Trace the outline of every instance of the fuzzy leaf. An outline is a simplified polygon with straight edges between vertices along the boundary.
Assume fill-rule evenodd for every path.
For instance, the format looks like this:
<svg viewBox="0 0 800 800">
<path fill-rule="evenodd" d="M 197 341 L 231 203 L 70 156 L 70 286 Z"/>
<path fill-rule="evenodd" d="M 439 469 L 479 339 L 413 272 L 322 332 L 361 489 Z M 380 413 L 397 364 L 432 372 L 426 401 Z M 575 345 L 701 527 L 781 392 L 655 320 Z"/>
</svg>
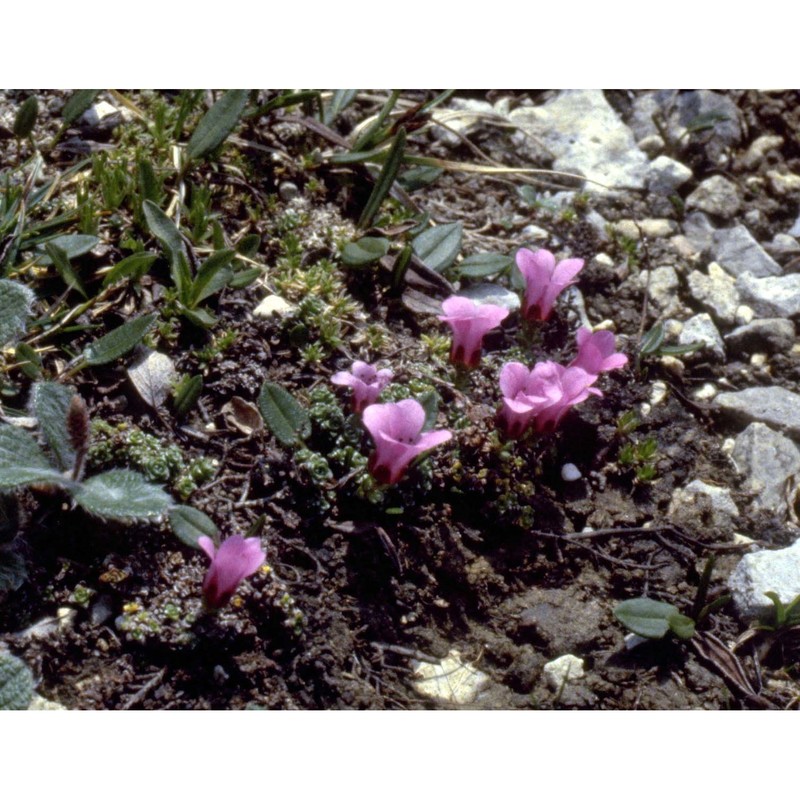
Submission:
<svg viewBox="0 0 800 800">
<path fill-rule="evenodd" d="M 34 294 L 28 287 L 10 280 L 0 279 L 0 346 L 5 345 L 20 333 L 24 332 L 26 320 L 29 314 L 34 298 Z"/>
<path fill-rule="evenodd" d="M 237 253 L 247 258 L 254 258 L 258 251 L 261 245 L 261 236 L 258 234 L 248 234 L 236 243 L 235 247 Z"/>
<path fill-rule="evenodd" d="M 52 263 L 68 287 L 76 289 L 85 299 L 89 298 L 77 274 L 73 268 L 65 251 L 61 248 L 51 242 L 45 243 L 45 249 Z"/>
<path fill-rule="evenodd" d="M 32 672 L 25 662 L 6 651 L 0 651 L 0 710 L 24 710 L 28 708 L 33 697 L 34 683 Z"/>
<path fill-rule="evenodd" d="M 5 424 L 0 427 L 0 474 L 12 468 L 54 469 L 51 464 L 33 436 L 26 431 L 13 425 Z"/>
<path fill-rule="evenodd" d="M 198 539 L 202 536 L 209 536 L 215 543 L 219 544 L 219 531 L 213 520 L 200 510 L 190 506 L 176 505 L 169 510 L 169 521 L 175 535 L 185 544 L 199 550 Z"/>
<path fill-rule="evenodd" d="M 187 146 L 186 154 L 189 159 L 199 158 L 209 153 L 218 147 L 227 137 L 237 124 L 247 102 L 248 90 L 229 90 L 211 107 L 201 119 L 191 137 Z"/>
<path fill-rule="evenodd" d="M 380 237 L 363 237 L 356 241 L 348 242 L 344 247 L 341 254 L 343 263 L 349 266 L 363 266 L 376 261 L 388 253 L 390 243 L 388 239 Z"/>
<path fill-rule="evenodd" d="M 663 638 L 670 628 L 670 619 L 676 616 L 681 616 L 676 607 L 670 604 L 643 597 L 623 601 L 617 605 L 613 612 L 615 617 L 634 633 L 645 638 L 656 639 Z"/>
<path fill-rule="evenodd" d="M 34 385 L 32 392 L 32 410 L 39 422 L 40 429 L 47 444 L 55 457 L 56 465 L 60 471 L 71 470 L 74 466 L 76 454 L 67 429 L 67 413 L 75 391 L 74 387 L 52 382 L 39 382 Z"/>
<path fill-rule="evenodd" d="M 155 253 L 145 251 L 141 251 L 130 255 L 123 259 L 113 266 L 105 276 L 103 280 L 103 289 L 118 281 L 122 280 L 129 277 L 137 278 L 141 278 L 148 270 L 157 257 Z"/>
<path fill-rule="evenodd" d="M 76 502 L 91 514 L 108 519 L 149 519 L 160 516 L 172 505 L 172 500 L 161 488 L 148 482 L 144 476 L 137 472 L 125 469 L 116 469 L 94 476 L 72 488 L 72 494 Z"/>
<path fill-rule="evenodd" d="M 413 247 L 418 257 L 431 269 L 437 272 L 441 272 L 453 263 L 461 248 L 462 232 L 462 223 L 458 222 L 445 224 L 424 231 L 413 240 Z"/>
<path fill-rule="evenodd" d="M 100 90 L 79 90 L 73 93 L 63 108 L 62 114 L 65 124 L 69 125 L 89 109 Z"/>
<path fill-rule="evenodd" d="M 153 408 L 158 409 L 162 407 L 170 392 L 176 378 L 177 372 L 171 359 L 167 355 L 150 350 L 141 360 L 127 370 L 130 379 L 138 393 L 147 404 Z"/>
<path fill-rule="evenodd" d="M 298 439 L 303 439 L 310 434 L 310 420 L 308 414 L 292 396 L 279 385 L 267 381 L 263 385 L 258 398 L 258 406 L 266 425 L 280 442 L 285 445 L 291 445 L 297 443 Z"/>
<path fill-rule="evenodd" d="M 92 366 L 104 364 L 115 360 L 133 348 L 143 338 L 153 325 L 157 317 L 157 313 L 153 312 L 127 322 L 102 337 L 88 346 L 83 353 L 87 363 Z"/>
<path fill-rule="evenodd" d="M 196 277 L 192 285 L 190 306 L 193 307 L 203 300 L 219 291 L 228 284 L 233 274 L 229 265 L 237 253 L 231 249 L 222 249 L 214 253 L 198 268 Z"/>
<path fill-rule="evenodd" d="M 13 128 L 13 132 L 16 137 L 21 139 L 30 136 L 35 125 L 38 114 L 38 101 L 35 95 L 30 95 L 22 104 L 19 108 L 14 121 Z"/>
</svg>

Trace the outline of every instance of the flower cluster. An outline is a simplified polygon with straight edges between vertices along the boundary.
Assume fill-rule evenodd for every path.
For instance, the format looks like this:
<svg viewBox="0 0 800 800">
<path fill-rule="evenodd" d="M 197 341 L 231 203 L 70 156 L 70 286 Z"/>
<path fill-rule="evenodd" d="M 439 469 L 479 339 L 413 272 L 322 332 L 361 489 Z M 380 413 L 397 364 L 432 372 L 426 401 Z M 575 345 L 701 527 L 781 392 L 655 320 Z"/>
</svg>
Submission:
<svg viewBox="0 0 800 800">
<path fill-rule="evenodd" d="M 359 414 L 370 404 L 375 403 L 382 390 L 390 383 L 393 377 L 392 371 L 388 369 L 375 370 L 376 368 L 360 360 L 355 360 L 349 372 L 341 371 L 334 374 L 331 378 L 332 383 L 349 387 L 353 389 L 352 402 L 353 412 Z"/>
<path fill-rule="evenodd" d="M 601 372 L 623 367 L 628 359 L 626 355 L 615 352 L 614 334 L 606 331 L 592 332 L 585 328 L 577 333 L 578 355 L 567 367 L 551 361 L 538 362 L 531 370 L 519 362 L 507 362 L 502 369 L 499 382 L 503 398 L 502 405 L 497 417 L 498 425 L 508 438 L 518 438 L 533 424 L 538 432 L 548 432 L 554 430 L 571 407 L 586 400 L 592 394 L 602 397 L 602 392 L 593 387 Z"/>
</svg>

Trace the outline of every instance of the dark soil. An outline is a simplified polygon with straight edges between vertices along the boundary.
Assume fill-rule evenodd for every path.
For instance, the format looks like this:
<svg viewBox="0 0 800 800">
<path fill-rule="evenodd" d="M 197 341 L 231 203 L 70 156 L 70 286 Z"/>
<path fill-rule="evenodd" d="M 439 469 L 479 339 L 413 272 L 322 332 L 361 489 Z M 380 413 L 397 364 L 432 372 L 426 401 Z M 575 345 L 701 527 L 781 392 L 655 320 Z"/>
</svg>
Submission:
<svg viewBox="0 0 800 800">
<path fill-rule="evenodd" d="M 645 595 L 691 610 L 704 564 L 715 557 L 709 600 L 724 594 L 724 581 L 743 551 L 703 506 L 669 511 L 673 491 L 696 478 L 740 491 L 741 480 L 720 446 L 731 430 L 691 393 L 701 382 L 726 380 L 740 389 L 765 379 L 742 363 L 716 363 L 698 354 L 685 357 L 686 369 L 679 378 L 652 358 L 635 367 L 633 355 L 642 320 L 642 294 L 597 261 L 581 272 L 579 284 L 591 323 L 612 319 L 632 358 L 628 368 L 602 377 L 603 395 L 574 408 L 556 433 L 504 447 L 494 432 L 498 371 L 520 339 L 516 321 L 487 338 L 482 364 L 464 383 L 423 344 L 422 335 L 444 334 L 441 324 L 392 292 L 390 272 L 374 267 L 340 272 L 346 291 L 359 305 L 356 321 L 318 363 L 300 357 L 318 331 L 298 332 L 280 318 L 258 319 L 250 313 L 264 295 L 285 234 L 277 223 L 288 204 L 276 194 L 280 182 L 294 181 L 311 209 L 297 231 L 306 268 L 335 254 L 323 226 L 357 219 L 369 183 L 360 168 L 303 167 L 315 150 L 332 146 L 286 112 L 250 124 L 240 137 L 280 153 L 280 159 L 241 147 L 248 180 L 219 190 L 225 231 L 239 230 L 250 207 L 262 215 L 247 225 L 263 238 L 257 259 L 267 267 L 264 285 L 226 291 L 212 303 L 220 331 L 234 332 L 229 348 L 199 362 L 210 335 L 184 324 L 177 338 L 159 340 L 180 373 L 204 373 L 200 404 L 184 420 L 144 405 L 125 376 L 126 361 L 81 372 L 74 380 L 94 419 L 128 423 L 179 447 L 187 460 L 205 455 L 219 462 L 214 476 L 186 501 L 210 516 L 225 535 L 246 531 L 263 514 L 267 563 L 218 614 L 201 614 L 201 587 L 208 559 L 175 539 L 167 524 L 128 526 L 94 520 L 59 497 L 27 490 L 12 505 L 18 521 L 17 543 L 28 564 L 28 578 L 19 589 L 0 595 L 0 638 L 35 671 L 39 695 L 72 709 L 402 709 L 448 707 L 414 689 L 412 661 L 440 660 L 454 649 L 492 681 L 469 708 L 726 709 L 789 706 L 798 696 L 791 637 L 767 653 L 748 646 L 721 656 L 712 643 L 732 643 L 747 630 L 727 604 L 712 614 L 691 642 L 670 638 L 626 650 L 624 629 L 611 613 L 620 600 Z M 398 383 L 416 380 L 433 384 L 440 397 L 439 427 L 459 421 L 452 446 L 440 448 L 378 502 L 359 495 L 356 478 L 337 465 L 332 478 L 319 481 L 265 429 L 246 435 L 227 422 L 223 406 L 235 397 L 255 403 L 263 381 L 277 382 L 308 406 L 311 393 L 355 357 L 392 366 Z M 589 260 L 610 246 L 584 218 L 589 209 L 600 206 L 606 219 L 664 217 L 645 193 L 605 201 L 590 195 L 573 219 L 522 202 L 512 181 L 444 173 L 433 185 L 413 192 L 413 201 L 440 223 L 461 220 L 465 229 L 463 253 L 517 250 L 525 224 L 539 224 L 560 240 L 558 251 Z M 731 155 L 731 171 L 744 185 L 747 174 L 736 159 L 758 135 L 777 132 L 786 138 L 777 165 L 800 172 L 796 95 L 730 92 L 747 122 L 747 134 Z M 566 363 L 574 354 L 575 315 L 563 302 L 525 350 L 527 363 L 546 358 Z M 798 208 L 752 190 L 742 211 L 761 210 L 761 241 L 787 229 Z M 618 460 L 624 443 L 656 438 L 655 480 L 643 481 Z M 543 678 L 543 665 L 567 652 L 584 659 L 586 678 L 553 691 Z M 116 299 L 117 320 L 164 299 L 159 265 L 140 288 Z M 769 544 L 784 544 L 786 531 L 776 520 L 742 514 L 734 531 Z M 620 415 L 649 401 L 654 380 L 665 381 L 668 394 L 627 438 L 617 429 Z M 504 164 L 516 162 L 503 131 L 489 127 L 470 138 Z M 797 356 L 771 359 L 769 382 L 795 388 L 800 372 Z M 661 266 L 676 257 L 658 240 L 639 248 L 633 270 Z M 698 181 L 717 171 L 698 139 L 690 160 Z M 430 139 L 428 152 L 464 162 L 475 158 L 467 146 L 448 148 Z M 331 451 L 330 434 L 316 422 L 306 446 L 320 454 Z M 67 147 L 51 157 L 52 169 L 66 169 L 78 158 Z M 357 103 L 338 123 L 343 136 L 365 113 Z M 22 377 L 8 407 L 24 408 L 29 384 Z M 387 333 L 376 347 L 363 335 L 367 325 L 382 325 Z M 99 266 L 119 261 L 118 241 L 102 257 L 88 256 Z M 567 461 L 577 465 L 582 479 L 567 484 L 560 470 Z M 95 329 L 70 340 L 73 353 L 99 334 Z M 730 675 L 736 660 L 750 680 L 752 692 Z M 429 281 L 422 290 L 439 303 L 447 294 Z M 20 98 L 7 92 L 2 104 L 13 109 Z M 209 181 L 231 175 L 206 168 Z M 14 161 L 11 141 L 2 160 Z M 73 145 L 90 138 L 78 131 Z"/>
</svg>

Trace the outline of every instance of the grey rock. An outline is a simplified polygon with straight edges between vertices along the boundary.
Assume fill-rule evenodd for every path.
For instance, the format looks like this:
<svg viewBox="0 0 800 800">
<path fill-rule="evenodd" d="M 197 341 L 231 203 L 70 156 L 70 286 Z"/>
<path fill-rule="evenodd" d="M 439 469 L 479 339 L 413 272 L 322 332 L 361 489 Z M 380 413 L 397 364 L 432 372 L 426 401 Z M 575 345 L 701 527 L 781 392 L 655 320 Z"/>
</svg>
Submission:
<svg viewBox="0 0 800 800">
<path fill-rule="evenodd" d="M 714 524 L 721 527 L 728 526 L 739 514 L 738 508 L 732 498 L 730 489 L 709 484 L 699 480 L 693 480 L 686 487 L 675 490 L 672 497 L 669 514 L 673 515 L 677 509 L 685 510 L 687 506 L 695 506 L 704 499 L 709 503 Z"/>
<path fill-rule="evenodd" d="M 677 232 L 677 223 L 670 219 L 660 218 L 649 218 L 640 220 L 626 219 L 614 223 L 613 227 L 616 232 L 628 238 L 638 241 L 641 235 L 649 238 L 665 238 Z"/>
<path fill-rule="evenodd" d="M 655 158 L 663 152 L 665 145 L 663 138 L 657 134 L 651 134 L 637 141 L 637 146 L 651 158 Z"/>
<path fill-rule="evenodd" d="M 518 294 L 496 284 L 484 283 L 472 286 L 459 292 L 460 296 L 467 297 L 477 304 L 492 304 L 507 308 L 512 312 L 518 310 L 521 305 L 520 298 Z"/>
<path fill-rule="evenodd" d="M 697 210 L 725 219 L 731 219 L 740 211 L 742 203 L 738 188 L 735 184 L 722 176 L 716 175 L 703 181 L 686 199 L 686 209 Z"/>
<path fill-rule="evenodd" d="M 774 606 L 771 600 L 764 594 L 768 591 L 775 592 L 783 603 L 787 604 L 800 595 L 800 541 L 790 547 L 772 551 L 762 551 L 745 555 L 734 570 L 728 581 L 728 586 L 739 615 L 744 620 L 751 621 L 759 619 L 764 620 L 770 618 Z"/>
<path fill-rule="evenodd" d="M 727 325 L 733 325 L 736 317 L 736 311 L 741 303 L 740 297 L 735 285 L 735 280 L 726 273 L 722 269 L 716 262 L 711 262 L 708 267 L 708 276 L 699 271 L 692 271 L 688 276 L 688 288 L 693 298 L 698 302 L 721 323 Z"/>
<path fill-rule="evenodd" d="M 744 302 L 755 310 L 757 315 L 763 317 L 791 317 L 800 316 L 800 273 L 794 273 L 780 277 L 754 277 L 750 272 L 745 272 L 737 279 L 737 288 Z"/>
<path fill-rule="evenodd" d="M 787 232 L 788 235 L 796 237 L 800 237 L 800 216 L 799 214 L 791 228 Z"/>
<path fill-rule="evenodd" d="M 761 163 L 769 151 L 781 147 L 785 141 L 782 136 L 768 134 L 760 136 L 755 140 L 751 144 L 742 158 L 742 164 L 746 169 L 751 170 L 756 169 Z"/>
<path fill-rule="evenodd" d="M 749 272 L 758 277 L 764 277 L 780 275 L 782 271 L 780 267 L 766 252 L 751 235 L 747 228 L 742 225 L 737 225 L 731 228 L 714 231 L 711 248 L 714 260 L 722 266 L 728 273 L 738 277 L 745 272 Z"/>
<path fill-rule="evenodd" d="M 598 237 L 599 241 L 604 242 L 608 242 L 608 235 L 607 228 L 608 222 L 596 209 L 590 209 L 585 217 L 585 221 L 591 225 Z"/>
<path fill-rule="evenodd" d="M 673 309 L 678 305 L 678 290 L 679 282 L 677 273 L 672 266 L 663 266 L 650 271 L 649 290 L 649 299 L 662 310 Z M 642 273 L 641 279 L 646 283 L 646 274 Z"/>
<path fill-rule="evenodd" d="M 800 243 L 795 237 L 785 234 L 779 233 L 774 236 L 772 241 L 765 247 L 771 255 L 780 256 L 793 256 L 800 252 Z"/>
<path fill-rule="evenodd" d="M 451 146 L 457 146 L 462 142 L 457 133 L 464 135 L 487 115 L 498 117 L 498 112 L 489 102 L 474 98 L 453 98 L 446 109 L 436 109 L 433 113 L 433 120 L 445 124 L 447 128 L 437 125 L 431 127 L 432 136 Z"/>
<path fill-rule="evenodd" d="M 300 190 L 292 181 L 282 181 L 278 188 L 279 197 L 286 202 L 289 202 L 300 196 Z"/>
<path fill-rule="evenodd" d="M 666 98 L 664 92 L 649 92 L 639 95 L 634 99 L 629 116 L 628 123 L 637 141 L 650 137 L 660 136 L 660 132 L 653 121 L 653 114 L 660 114 Z M 661 142 L 663 147 L 663 138 Z"/>
<path fill-rule="evenodd" d="M 624 124 L 599 90 L 566 90 L 542 106 L 517 108 L 509 114 L 512 122 L 543 142 L 555 156 L 554 169 L 569 172 L 578 172 L 588 179 L 586 189 L 591 192 L 603 192 L 607 189 L 643 188 L 648 162 L 646 155 L 637 147 L 631 130 Z"/>
<path fill-rule="evenodd" d="M 714 400 L 714 404 L 736 420 L 746 423 L 761 422 L 794 438 L 800 438 L 800 395 L 778 386 L 770 387 L 755 387 L 733 392 L 719 393 Z"/>
<path fill-rule="evenodd" d="M 800 175 L 792 173 L 784 173 L 777 170 L 771 170 L 766 173 L 769 184 L 773 192 L 777 195 L 783 197 L 797 195 L 800 191 Z"/>
<path fill-rule="evenodd" d="M 763 510 L 785 517 L 788 512 L 786 497 L 787 481 L 800 471 L 800 448 L 791 440 L 762 423 L 754 422 L 736 437 L 731 456 L 737 468 L 746 477 L 745 490 L 754 493 L 752 505 L 755 510 Z"/>
<path fill-rule="evenodd" d="M 716 230 L 709 220 L 706 214 L 698 211 L 687 215 L 684 220 L 683 226 L 684 234 L 687 239 L 699 254 L 711 249 L 713 242 L 713 238 Z"/>
<path fill-rule="evenodd" d="M 717 117 L 713 124 L 713 135 L 709 136 L 709 130 L 701 134 L 706 140 L 705 148 L 708 158 L 715 162 L 717 156 L 723 152 L 726 147 L 737 144 L 742 136 L 741 114 L 735 103 L 728 96 L 707 90 L 698 90 L 680 94 L 677 99 L 678 121 L 684 128 L 688 128 L 702 118 L 709 118 L 712 114 Z"/>
<path fill-rule="evenodd" d="M 772 354 L 789 351 L 795 342 L 795 329 L 793 323 L 789 320 L 781 318 L 769 318 L 756 320 L 737 328 L 725 337 L 726 344 L 730 352 L 739 355 L 759 352 Z"/>
<path fill-rule="evenodd" d="M 676 189 L 691 179 L 693 174 L 691 169 L 683 164 L 665 155 L 661 155 L 654 159 L 649 165 L 646 178 L 647 187 L 652 193 L 667 195 L 674 193 Z"/>
<path fill-rule="evenodd" d="M 679 345 L 689 345 L 698 341 L 704 342 L 706 353 L 710 352 L 719 359 L 725 359 L 725 347 L 721 336 L 709 314 L 703 313 L 694 316 L 685 322 L 678 339 Z"/>
</svg>

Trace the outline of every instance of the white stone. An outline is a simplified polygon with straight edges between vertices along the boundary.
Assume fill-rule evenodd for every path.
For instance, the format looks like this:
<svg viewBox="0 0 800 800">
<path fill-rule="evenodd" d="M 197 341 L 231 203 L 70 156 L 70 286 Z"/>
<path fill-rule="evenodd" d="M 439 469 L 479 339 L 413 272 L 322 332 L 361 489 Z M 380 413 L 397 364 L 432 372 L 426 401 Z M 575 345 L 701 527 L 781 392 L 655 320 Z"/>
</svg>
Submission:
<svg viewBox="0 0 800 800">
<path fill-rule="evenodd" d="M 652 192 L 659 194 L 668 195 L 673 193 L 682 185 L 692 178 L 692 170 L 683 164 L 665 155 L 660 155 L 651 162 L 648 168 L 646 181 L 648 189 Z M 640 148 L 643 149 L 640 142 Z"/>
<path fill-rule="evenodd" d="M 419 661 L 411 661 L 415 676 L 414 688 L 422 695 L 447 702 L 461 705 L 474 702 L 480 692 L 488 688 L 490 681 L 489 677 L 472 666 L 461 661 L 461 654 L 456 650 L 451 650 L 446 657 L 436 664 Z"/>
<path fill-rule="evenodd" d="M 534 224 L 529 224 L 523 228 L 522 233 L 526 240 L 540 241 L 544 241 L 548 239 L 550 235 L 548 231 Z"/>
<path fill-rule="evenodd" d="M 704 313 L 696 315 L 685 322 L 683 329 L 678 338 L 679 345 L 689 345 L 698 341 L 703 342 L 706 350 L 712 353 L 719 358 L 724 358 L 725 354 L 724 343 L 709 314 Z"/>
<path fill-rule="evenodd" d="M 800 273 L 793 273 L 778 277 L 756 277 L 751 272 L 746 272 L 737 279 L 737 288 L 744 301 L 761 317 L 791 317 L 800 316 Z"/>
<path fill-rule="evenodd" d="M 741 199 L 738 188 L 733 182 L 719 175 L 714 175 L 701 183 L 686 199 L 686 208 L 690 210 L 698 210 L 725 219 L 732 219 L 741 209 Z"/>
<path fill-rule="evenodd" d="M 746 621 L 768 618 L 774 606 L 771 600 L 764 593 L 768 591 L 775 592 L 782 603 L 788 604 L 800 594 L 800 540 L 790 547 L 774 551 L 761 551 L 744 555 L 728 580 L 728 586 L 740 617 Z"/>
<path fill-rule="evenodd" d="M 584 676 L 584 661 L 581 659 L 571 654 L 566 654 L 556 659 L 545 664 L 543 668 L 543 673 L 547 683 L 551 690 L 555 691 L 559 691 L 566 682 L 578 680 Z"/>
<path fill-rule="evenodd" d="M 621 220 L 614 224 L 614 228 L 618 233 L 627 238 L 637 241 L 640 239 L 640 233 L 648 238 L 664 238 L 669 236 L 677 231 L 677 224 L 672 220 L 660 218 L 650 218 L 641 220 Z"/>
<path fill-rule="evenodd" d="M 507 308 L 512 312 L 518 310 L 521 305 L 520 295 L 497 284 L 483 283 L 471 286 L 459 292 L 460 296 L 466 297 L 478 304 L 492 304 Z"/>
<path fill-rule="evenodd" d="M 254 316 L 259 317 L 267 318 L 275 315 L 281 317 L 288 315 L 294 310 L 294 306 L 278 295 L 272 294 L 265 297 L 252 312 Z"/>
<path fill-rule="evenodd" d="M 679 305 L 678 294 L 679 278 L 673 266 L 662 266 L 650 271 L 649 285 L 648 292 L 650 300 L 662 309 L 674 309 Z M 642 286 L 647 285 L 647 272 L 643 272 L 640 276 Z"/>
<path fill-rule="evenodd" d="M 712 509 L 712 517 L 715 525 L 722 527 L 730 524 L 733 519 L 739 516 L 739 511 L 731 496 L 730 488 L 715 486 L 699 480 L 693 480 L 687 486 L 674 490 L 668 514 L 673 515 L 678 509 L 696 504 L 698 496 L 703 496 L 709 499 Z"/>
<path fill-rule="evenodd" d="M 561 469 L 561 476 L 564 481 L 571 482 L 579 480 L 583 475 L 574 463 L 565 463 Z"/>
<path fill-rule="evenodd" d="M 742 158 L 742 164 L 748 169 L 754 169 L 761 163 L 768 152 L 782 146 L 784 141 L 781 136 L 768 134 L 760 136 L 752 142 L 748 149 Z"/>
<path fill-rule="evenodd" d="M 81 116 L 80 121 L 85 124 L 92 126 L 96 125 L 107 117 L 117 113 L 117 108 L 105 101 L 100 101 L 92 106 Z"/>
<path fill-rule="evenodd" d="M 663 381 L 657 380 L 652 383 L 649 399 L 649 403 L 651 407 L 659 404 L 665 400 L 668 390 L 667 384 Z"/>
<path fill-rule="evenodd" d="M 750 307 L 746 305 L 741 305 L 737 307 L 735 315 L 735 323 L 740 326 L 746 325 L 753 321 L 755 317 L 755 311 Z"/>
<path fill-rule="evenodd" d="M 735 322 L 736 310 L 740 304 L 740 299 L 735 283 L 735 279 L 730 276 L 715 262 L 711 262 L 708 266 L 708 276 L 699 271 L 693 271 L 689 274 L 687 279 L 689 290 L 693 298 L 723 324 L 731 325 Z"/>
<path fill-rule="evenodd" d="M 586 191 L 602 193 L 605 189 L 644 188 L 644 179 L 648 165 L 647 157 L 636 145 L 632 132 L 622 121 L 599 90 L 565 90 L 542 106 L 517 108 L 510 113 L 510 121 L 541 141 L 555 155 L 554 170 L 581 173 L 587 178 Z"/>
<path fill-rule="evenodd" d="M 694 399 L 703 402 L 709 401 L 717 394 L 718 390 L 714 383 L 706 382 L 693 392 Z"/>
<path fill-rule="evenodd" d="M 771 170 L 766 173 L 770 185 L 774 193 L 783 197 L 800 192 L 800 175 L 792 173 L 782 173 L 776 170 Z"/>
</svg>

